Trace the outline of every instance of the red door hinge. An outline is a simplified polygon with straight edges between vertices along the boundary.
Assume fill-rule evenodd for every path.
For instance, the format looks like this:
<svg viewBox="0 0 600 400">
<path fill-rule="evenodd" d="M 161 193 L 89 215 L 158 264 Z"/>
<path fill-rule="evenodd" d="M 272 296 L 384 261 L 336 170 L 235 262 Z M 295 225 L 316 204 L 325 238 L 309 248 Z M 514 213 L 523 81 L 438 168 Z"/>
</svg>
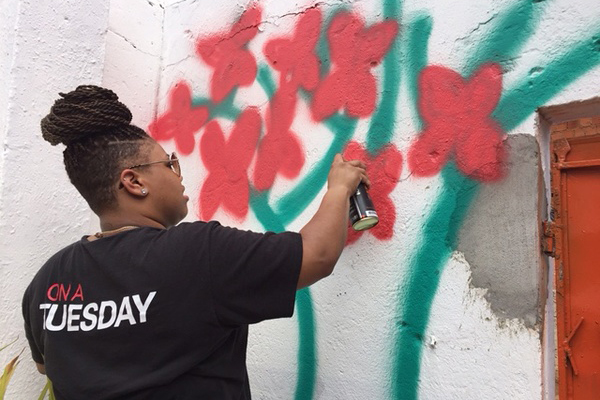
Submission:
<svg viewBox="0 0 600 400">
<path fill-rule="evenodd" d="M 543 221 L 542 224 L 543 233 L 542 234 L 542 248 L 544 253 L 552 257 L 556 257 L 556 235 L 557 225 L 552 221 Z"/>
</svg>

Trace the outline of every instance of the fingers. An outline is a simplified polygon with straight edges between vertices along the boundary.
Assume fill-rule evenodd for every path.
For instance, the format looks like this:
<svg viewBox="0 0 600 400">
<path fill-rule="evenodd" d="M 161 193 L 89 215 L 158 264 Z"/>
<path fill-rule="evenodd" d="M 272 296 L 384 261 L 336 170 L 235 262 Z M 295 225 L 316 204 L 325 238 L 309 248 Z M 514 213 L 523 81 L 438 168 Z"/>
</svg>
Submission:
<svg viewBox="0 0 600 400">
<path fill-rule="evenodd" d="M 370 189 L 371 184 L 369 179 L 365 172 L 361 174 L 361 179 L 362 183 L 364 183 L 368 190 L 369 189 Z"/>
<path fill-rule="evenodd" d="M 355 167 L 362 168 L 360 169 L 366 170 L 366 165 L 362 162 L 359 160 L 349 160 L 351 161 L 347 161 L 347 163 Z"/>
<path fill-rule="evenodd" d="M 335 154 L 332 166 L 332 171 L 339 171 L 330 176 L 336 181 L 342 176 L 346 176 L 346 178 L 342 178 L 350 188 L 355 187 L 362 181 L 368 190 L 371 185 L 370 179 L 367 177 L 366 166 L 361 160 L 352 160 L 346 161 L 340 153 Z M 347 171 L 341 175 L 338 173 L 343 170 Z"/>
<path fill-rule="evenodd" d="M 360 174 L 361 180 L 367 187 L 367 189 L 370 185 L 370 181 L 367 175 L 366 170 L 366 165 L 360 161 L 358 160 L 350 160 L 352 161 L 347 161 L 346 163 L 356 168 Z"/>
<path fill-rule="evenodd" d="M 336 153 L 333 162 L 336 163 L 345 162 L 355 167 L 360 167 L 358 168 L 366 169 L 366 165 L 362 162 L 359 160 L 352 160 L 346 161 L 341 153 Z"/>
</svg>

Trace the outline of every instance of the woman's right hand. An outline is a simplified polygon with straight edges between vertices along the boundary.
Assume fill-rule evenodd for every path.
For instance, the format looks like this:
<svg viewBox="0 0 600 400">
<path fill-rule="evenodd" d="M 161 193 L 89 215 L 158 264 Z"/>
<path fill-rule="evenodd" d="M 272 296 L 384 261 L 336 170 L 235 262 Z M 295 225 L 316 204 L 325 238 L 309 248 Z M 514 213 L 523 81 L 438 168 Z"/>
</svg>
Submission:
<svg viewBox="0 0 600 400">
<path fill-rule="evenodd" d="M 328 177 L 328 189 L 331 190 L 339 187 L 345 189 L 350 197 L 356 190 L 361 181 L 368 187 L 370 186 L 370 182 L 366 174 L 366 167 L 360 160 L 355 160 L 345 161 L 340 153 L 335 155 Z"/>
<path fill-rule="evenodd" d="M 357 160 L 345 161 L 341 154 L 336 154 L 328 176 L 328 188 L 317 211 L 311 219 L 300 231 L 302 238 L 303 248 L 302 265 L 297 288 L 304 288 L 331 274 L 338 259 L 345 245 L 348 227 L 350 197 L 356 190 L 361 180 L 366 186 L 370 186 L 366 171 L 366 167 L 362 162 Z"/>
</svg>

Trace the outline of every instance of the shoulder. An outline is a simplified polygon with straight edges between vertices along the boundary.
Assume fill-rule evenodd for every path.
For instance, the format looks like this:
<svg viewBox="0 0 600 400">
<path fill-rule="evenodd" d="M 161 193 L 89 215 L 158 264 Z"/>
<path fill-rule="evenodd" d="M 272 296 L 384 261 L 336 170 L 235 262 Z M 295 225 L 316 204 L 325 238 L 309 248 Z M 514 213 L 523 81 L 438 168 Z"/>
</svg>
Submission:
<svg viewBox="0 0 600 400">
<path fill-rule="evenodd" d="M 196 221 L 192 222 L 183 222 L 164 231 L 167 233 L 173 234 L 188 233 L 206 233 L 217 227 L 222 227 L 218 221 L 211 221 L 207 222 L 201 221 Z"/>
<path fill-rule="evenodd" d="M 165 234 L 178 239 L 175 242 L 189 245 L 190 241 L 195 244 L 196 248 L 203 246 L 211 254 L 218 252 L 228 257 L 234 257 L 239 256 L 240 252 L 246 253 L 246 252 L 258 249 L 270 250 L 271 249 L 276 250 L 282 246 L 301 246 L 301 237 L 299 233 L 286 231 L 287 232 L 276 233 L 271 231 L 263 232 L 259 232 L 221 225 L 218 221 L 212 221 L 208 222 L 204 222 L 182 223 L 169 229 Z"/>
<path fill-rule="evenodd" d="M 24 293 L 24 300 L 33 296 L 37 289 L 45 286 L 52 276 L 56 273 L 56 269 L 61 264 L 61 260 L 72 256 L 73 250 L 78 246 L 79 242 L 78 241 L 66 246 L 49 257 L 47 261 L 41 266 L 32 279 Z"/>
<path fill-rule="evenodd" d="M 32 283 L 51 273 L 56 266 L 60 264 L 63 259 L 67 257 L 72 257 L 73 252 L 75 248 L 79 245 L 80 241 L 76 241 L 58 251 L 51 256 L 40 268 L 37 272 L 32 281 Z"/>
<path fill-rule="evenodd" d="M 191 237 L 197 239 L 201 237 L 212 240 L 228 240 L 226 239 L 239 240 L 258 238 L 275 234 L 272 232 L 261 233 L 223 225 L 217 221 L 211 221 L 207 222 L 197 221 L 198 222 L 182 223 L 169 229 L 165 233 L 165 235 L 173 237 Z"/>
<path fill-rule="evenodd" d="M 199 221 L 193 222 L 184 222 L 170 228 L 159 230 L 155 229 L 155 236 L 149 239 L 153 240 L 156 245 L 163 245 L 175 248 L 191 246 L 197 248 L 202 243 L 207 242 L 214 230 L 223 228 L 218 222 L 214 221 L 207 222 Z"/>
</svg>

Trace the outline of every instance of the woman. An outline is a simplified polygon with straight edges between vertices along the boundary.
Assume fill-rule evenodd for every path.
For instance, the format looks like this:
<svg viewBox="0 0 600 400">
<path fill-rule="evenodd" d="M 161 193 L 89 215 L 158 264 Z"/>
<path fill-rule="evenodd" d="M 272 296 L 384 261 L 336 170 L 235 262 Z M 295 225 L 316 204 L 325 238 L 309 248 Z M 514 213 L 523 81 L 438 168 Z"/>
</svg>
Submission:
<svg viewBox="0 0 600 400">
<path fill-rule="evenodd" d="M 23 303 L 26 335 L 39 370 L 51 378 L 57 399 L 251 399 L 245 363 L 248 325 L 267 319 L 292 316 L 296 290 L 309 285 L 330 274 L 344 246 L 347 228 L 349 198 L 361 180 L 368 184 L 364 165 L 358 161 L 345 161 L 337 154 L 328 176 L 328 189 L 317 212 L 299 233 L 261 234 L 224 227 L 214 221 L 177 224 L 186 216 L 188 197 L 184 195 L 179 161 L 174 153 L 170 155 L 141 129 L 130 124 L 131 114 L 112 91 L 94 86 L 82 86 L 58 99 L 41 124 L 43 137 L 53 145 L 65 143 L 64 162 L 69 178 L 99 218 L 102 231 L 83 238 L 58 252 L 44 264 L 25 292 Z"/>
</svg>

